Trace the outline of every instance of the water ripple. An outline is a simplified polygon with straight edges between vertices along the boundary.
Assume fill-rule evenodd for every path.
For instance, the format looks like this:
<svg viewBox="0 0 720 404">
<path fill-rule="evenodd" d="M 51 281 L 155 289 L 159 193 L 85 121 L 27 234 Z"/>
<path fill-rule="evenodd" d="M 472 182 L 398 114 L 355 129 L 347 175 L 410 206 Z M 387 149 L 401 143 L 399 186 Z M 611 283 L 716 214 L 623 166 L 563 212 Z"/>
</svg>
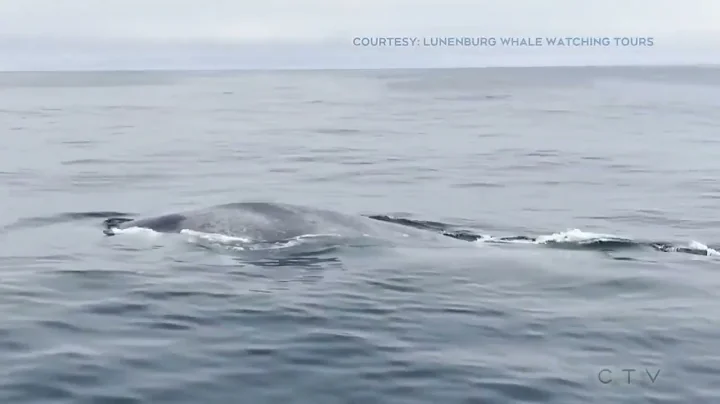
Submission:
<svg viewBox="0 0 720 404">
<path fill-rule="evenodd" d="M 12 138 L 0 152 L 2 224 L 0 302 L 0 401 L 6 403 L 268 403 L 506 403 L 713 402 L 718 395 L 717 374 L 717 263 L 712 257 L 670 253 L 674 248 L 720 241 L 716 217 L 717 157 L 712 146 L 718 121 L 717 68 L 647 68 L 399 70 L 367 72 L 21 73 L 0 75 L 0 86 L 13 94 L 0 100 L 0 130 Z M 246 258 L 225 254 L 171 238 L 107 240 L 99 228 L 104 217 L 162 212 L 243 200 L 276 201 L 389 217 L 397 211 L 396 223 L 451 236 L 448 243 L 326 250 L 312 256 Z M 579 232 L 634 234 L 630 240 L 567 241 Z M 606 385 L 597 377 L 606 368 L 614 380 Z M 554 236 L 555 244 L 527 243 Z M 630 383 L 622 369 L 635 369 Z M 653 383 L 645 371 L 660 372 Z"/>
</svg>

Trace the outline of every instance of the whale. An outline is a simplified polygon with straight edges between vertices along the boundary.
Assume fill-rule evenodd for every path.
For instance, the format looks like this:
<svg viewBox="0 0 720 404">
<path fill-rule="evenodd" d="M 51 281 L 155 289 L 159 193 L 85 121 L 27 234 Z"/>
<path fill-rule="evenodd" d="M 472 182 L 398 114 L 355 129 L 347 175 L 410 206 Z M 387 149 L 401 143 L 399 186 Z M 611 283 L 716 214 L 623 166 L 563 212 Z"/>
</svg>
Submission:
<svg viewBox="0 0 720 404">
<path fill-rule="evenodd" d="M 367 216 L 346 214 L 330 210 L 283 203 L 253 202 L 241 202 L 218 205 L 206 208 L 139 218 L 125 217 L 110 217 L 104 220 L 104 235 L 113 236 L 125 230 L 133 228 L 147 229 L 160 233 L 173 233 L 196 232 L 241 238 L 255 242 L 272 243 L 300 237 L 313 237 L 326 236 L 347 239 L 370 238 L 389 240 L 401 238 L 414 240 L 445 239 L 440 234 L 398 224 L 375 220 Z"/>
<path fill-rule="evenodd" d="M 525 236 L 521 235 L 494 237 L 483 235 L 445 223 L 404 218 L 385 215 L 351 215 L 330 210 L 283 203 L 255 202 L 239 202 L 217 205 L 212 207 L 139 218 L 112 216 L 104 220 L 104 235 L 112 236 L 132 228 L 148 229 L 160 233 L 184 233 L 228 236 L 243 244 L 256 244 L 263 248 L 276 244 L 301 239 L 326 240 L 332 245 L 407 245 L 420 248 L 426 241 L 431 246 L 440 246 L 451 241 L 477 242 L 487 244 L 532 244 L 551 248 L 570 249 L 587 249 L 607 252 L 630 249 L 648 248 L 663 252 L 672 252 L 696 255 L 719 255 L 715 249 L 700 244 L 680 245 L 670 242 L 642 240 L 606 235 L 590 235 L 582 239 L 571 241 L 544 236 Z"/>
</svg>

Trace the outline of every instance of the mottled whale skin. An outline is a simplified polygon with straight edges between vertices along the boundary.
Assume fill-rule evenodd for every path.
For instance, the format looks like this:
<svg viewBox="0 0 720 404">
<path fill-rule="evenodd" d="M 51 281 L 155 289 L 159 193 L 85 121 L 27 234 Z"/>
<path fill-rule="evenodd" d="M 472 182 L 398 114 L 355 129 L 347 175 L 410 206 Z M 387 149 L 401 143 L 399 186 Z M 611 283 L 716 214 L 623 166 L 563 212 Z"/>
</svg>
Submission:
<svg viewBox="0 0 720 404">
<path fill-rule="evenodd" d="M 117 229 L 144 228 L 163 233 L 176 233 L 186 230 L 247 238 L 271 242 L 308 235 L 329 234 L 345 237 L 375 236 L 382 238 L 389 236 L 397 236 L 427 239 L 431 238 L 436 240 L 443 237 L 435 233 L 411 228 L 399 224 L 383 222 L 364 216 L 354 216 L 332 211 L 288 204 L 257 202 L 241 202 L 215 206 L 210 208 L 137 219 L 117 217 L 106 219 L 104 233 L 109 236 L 115 235 Z"/>
</svg>

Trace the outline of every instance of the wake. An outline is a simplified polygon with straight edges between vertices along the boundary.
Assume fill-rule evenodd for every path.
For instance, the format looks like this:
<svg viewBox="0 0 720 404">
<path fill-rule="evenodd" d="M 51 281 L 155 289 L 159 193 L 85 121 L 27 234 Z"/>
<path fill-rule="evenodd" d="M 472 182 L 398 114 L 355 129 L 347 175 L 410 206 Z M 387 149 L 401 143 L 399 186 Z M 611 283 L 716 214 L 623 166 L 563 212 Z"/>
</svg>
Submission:
<svg viewBox="0 0 720 404">
<path fill-rule="evenodd" d="M 6 231 L 29 228 L 39 228 L 52 225 L 74 222 L 92 219 L 100 219 L 121 216 L 128 216 L 133 215 L 132 213 L 112 211 L 87 211 L 83 212 L 67 212 L 48 216 L 30 217 L 24 218 L 8 225 L 3 226 L 1 230 Z"/>
<path fill-rule="evenodd" d="M 704 256 L 720 256 L 720 252 L 700 242 L 692 241 L 686 245 L 671 242 L 639 240 L 613 235 L 587 232 L 577 229 L 573 229 L 548 235 L 530 236 L 519 235 L 515 236 L 495 236 L 480 234 L 468 230 L 456 229 L 453 225 L 430 221 L 416 220 L 385 215 L 368 215 L 372 219 L 437 232 L 445 236 L 465 241 L 492 244 L 534 244 L 552 248 L 569 249 L 583 249 L 607 252 L 631 249 L 651 249 L 663 252 L 673 252 Z"/>
</svg>

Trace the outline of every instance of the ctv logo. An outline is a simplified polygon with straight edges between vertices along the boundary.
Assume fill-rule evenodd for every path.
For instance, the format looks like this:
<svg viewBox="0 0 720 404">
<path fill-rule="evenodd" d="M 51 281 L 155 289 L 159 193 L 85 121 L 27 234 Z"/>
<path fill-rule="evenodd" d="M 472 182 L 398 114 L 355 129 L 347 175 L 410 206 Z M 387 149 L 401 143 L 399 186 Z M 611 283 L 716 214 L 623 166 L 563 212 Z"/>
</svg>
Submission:
<svg viewBox="0 0 720 404">
<path fill-rule="evenodd" d="M 597 377 L 600 383 L 608 385 L 609 384 L 654 384 L 658 379 L 661 372 L 661 368 L 627 368 L 619 369 L 603 368 L 597 373 Z"/>
</svg>

